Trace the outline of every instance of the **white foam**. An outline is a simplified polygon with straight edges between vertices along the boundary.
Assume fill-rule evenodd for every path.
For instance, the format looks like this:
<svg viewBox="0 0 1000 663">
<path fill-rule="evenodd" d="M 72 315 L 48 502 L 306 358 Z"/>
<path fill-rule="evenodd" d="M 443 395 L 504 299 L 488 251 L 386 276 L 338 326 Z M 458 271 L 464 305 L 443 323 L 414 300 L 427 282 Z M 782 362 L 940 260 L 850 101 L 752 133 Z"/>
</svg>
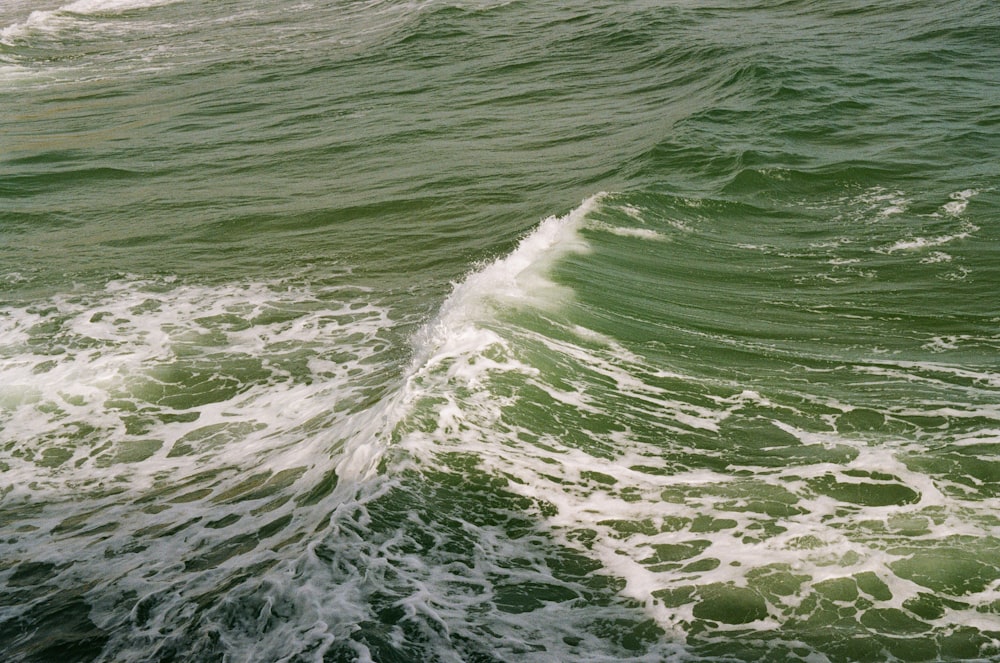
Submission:
<svg viewBox="0 0 1000 663">
<path fill-rule="evenodd" d="M 152 8 L 182 2 L 186 0 L 78 0 L 62 7 L 58 10 L 78 14 L 87 14 L 131 11 L 129 10 Z"/>
<path fill-rule="evenodd" d="M 860 198 L 868 207 L 866 214 L 873 214 L 871 220 L 877 222 L 884 221 L 890 217 L 904 213 L 908 209 L 909 201 L 901 191 L 888 191 L 881 187 L 876 187 Z"/>
<path fill-rule="evenodd" d="M 828 203 L 807 206 L 812 209 L 827 209 L 831 208 L 843 210 L 837 218 L 842 218 L 867 224 L 872 224 L 884 222 L 895 216 L 903 214 L 909 209 L 910 201 L 901 190 L 889 190 L 880 186 L 875 186 L 855 196 L 845 196 L 836 198 Z"/>
<path fill-rule="evenodd" d="M 919 261 L 924 264 L 933 264 L 952 261 L 953 257 L 945 252 L 936 251 L 923 258 Z"/>
<path fill-rule="evenodd" d="M 878 605 L 897 607 L 927 589 L 892 574 L 890 565 L 906 554 L 887 550 L 902 537 L 864 533 L 858 524 L 927 520 L 927 530 L 910 541 L 961 535 L 976 541 L 995 527 L 968 514 L 994 512 L 1000 504 L 938 478 L 909 469 L 901 453 L 915 453 L 904 440 L 855 437 L 837 432 L 835 417 L 853 406 L 830 401 L 818 431 L 782 396 L 677 372 L 650 362 L 605 334 L 559 320 L 573 293 L 549 277 L 556 260 L 588 250 L 578 232 L 599 199 L 595 196 L 565 217 L 546 219 L 508 256 L 490 263 L 458 284 L 437 315 L 416 338 L 415 357 L 401 389 L 345 416 L 330 412 L 357 395 L 351 376 L 378 359 L 379 329 L 392 324 L 387 311 L 354 292 L 256 284 L 213 288 L 122 279 L 91 300 L 70 294 L 0 320 L 0 334 L 18 360 L 0 368 L 0 383 L 22 390 L 0 393 L 0 417 L 27 412 L 36 428 L 81 420 L 107 430 L 112 440 L 131 440 L 119 412 L 104 403 L 133 380 L 170 381 L 152 369 L 184 367 L 185 356 L 202 369 L 221 355 L 267 359 L 268 377 L 219 402 L 197 406 L 198 422 L 166 422 L 143 434 L 173 441 L 207 427 L 254 421 L 265 427 L 247 434 L 238 444 L 171 460 L 166 445 L 142 465 L 103 471 L 86 450 L 67 462 L 91 480 L 141 483 L 126 472 L 171 474 L 171 482 L 213 467 L 217 474 L 205 488 L 218 495 L 256 471 L 307 467 L 302 482 L 310 486 L 332 467 L 346 484 L 370 478 L 391 439 L 401 451 L 387 475 L 357 495 L 342 491 L 312 510 L 280 504 L 265 516 L 254 513 L 261 501 L 225 505 L 225 514 L 241 518 L 231 531 L 200 527 L 161 538 L 145 537 L 149 551 L 115 558 L 116 570 L 93 591 L 94 597 L 133 592 L 157 606 L 141 633 L 109 628 L 122 620 L 107 597 L 91 616 L 117 639 L 158 637 L 190 622 L 191 601 L 254 563 L 281 561 L 281 565 L 249 580 L 257 594 L 231 592 L 234 601 L 261 599 L 243 625 L 224 612 L 227 596 L 204 617 L 222 633 L 234 659 L 324 652 L 334 641 L 350 643 L 361 661 L 374 656 L 350 635 L 372 618 L 372 596 L 397 593 L 392 605 L 425 630 L 443 660 L 459 660 L 454 645 L 469 634 L 507 648 L 510 634 L 549 646 L 531 660 L 612 660 L 601 642 L 569 652 L 559 635 L 576 635 L 564 616 L 577 610 L 604 618 L 612 608 L 575 601 L 491 620 L 487 636 L 478 628 L 496 613 L 492 592 L 503 582 L 554 584 L 575 592 L 573 583 L 553 577 L 542 536 L 508 537 L 501 526 L 451 521 L 475 543 L 466 555 L 448 558 L 448 528 L 404 499 L 400 519 L 420 536 L 395 525 L 373 530 L 368 505 L 402 484 L 400 468 L 441 467 L 444 452 L 466 452 L 510 492 L 554 508 L 537 517 L 561 543 L 593 558 L 626 583 L 622 592 L 683 642 L 698 599 L 668 608 L 655 592 L 715 584 L 748 587 L 750 571 L 784 565 L 805 578 L 799 589 L 768 604 L 768 615 L 738 629 L 775 630 L 819 582 L 871 572 L 891 587 L 893 596 Z M 131 502 L 104 503 L 104 522 L 122 526 L 103 540 L 97 534 L 46 552 L 47 560 L 74 560 L 74 574 L 104 563 L 103 550 L 128 549 L 137 527 L 175 527 L 182 522 L 220 517 L 215 504 L 170 502 L 171 493 L 153 505 L 169 507 L 161 513 L 142 513 Z M 727 449 L 715 444 L 739 416 L 792 437 L 805 456 L 787 465 L 724 467 Z M 303 543 L 276 556 L 273 539 L 204 573 L 186 573 L 180 560 L 259 530 L 260 524 L 280 515 L 292 517 Z M 944 364 L 884 361 L 852 370 L 890 378 L 946 381 L 947 375 L 995 386 L 998 376 Z M 830 479 L 839 486 L 906 485 L 920 493 L 915 504 L 858 505 L 815 487 Z M 888 414 L 1000 419 L 999 409 L 930 402 L 884 411 Z M 67 348 L 47 370 L 27 342 L 40 337 L 40 323 L 59 319 L 50 340 Z M 751 499 L 770 490 L 795 501 L 778 516 L 749 508 Z M 532 309 L 555 334 L 506 323 L 509 312 Z M 528 392 L 545 394 L 531 422 L 518 421 L 513 406 Z M 305 351 L 309 379 L 298 380 L 281 366 L 284 354 Z M 648 558 L 695 541 L 703 547 L 674 564 L 651 563 Z M 68 503 L 45 513 L 43 534 L 81 509 Z M 710 469 L 672 464 L 676 450 L 719 462 Z M 967 447 L 995 443 L 997 425 L 960 438 Z M 941 625 L 986 622 L 971 608 L 943 616 Z M 298 308 L 306 311 L 267 323 L 268 312 Z M 38 402 L 56 403 L 63 414 L 43 417 Z M 645 660 L 667 660 L 664 647 L 651 646 Z M 405 642 L 402 630 L 387 629 L 387 642 Z M 26 538 L 12 553 L 29 555 L 31 537 Z M 597 418 L 612 422 L 611 430 L 586 425 Z M 714 529 L 693 525 L 714 519 L 726 522 Z M 968 599 L 984 605 L 993 588 Z M 227 374 L 221 367 L 207 367 L 210 376 Z M 13 469 L 16 480 L 38 479 Z"/>
<path fill-rule="evenodd" d="M 350 498 L 374 472 L 397 418 L 398 398 L 372 400 L 364 386 L 387 362 L 377 355 L 390 347 L 380 335 L 394 323 L 368 292 L 355 288 L 286 282 L 198 286 L 125 277 L 97 293 L 62 295 L 21 308 L 6 305 L 0 317 L 4 352 L 15 359 L 0 364 L 0 423 L 6 437 L 0 460 L 4 478 L 0 507 L 16 514 L 26 504 L 34 507 L 18 518 L 19 534 L 5 542 L 5 559 L 73 566 L 49 583 L 75 591 L 81 582 L 93 586 L 90 619 L 113 632 L 104 654 L 110 660 L 137 661 L 151 658 L 150 633 L 159 642 L 198 624 L 219 621 L 232 657 L 249 660 L 264 650 L 279 658 L 293 648 L 322 652 L 335 639 L 349 640 L 350 631 L 368 614 L 363 579 L 380 557 L 377 548 L 346 533 L 338 543 L 348 552 L 355 543 L 369 556 L 344 576 L 323 583 L 335 571 L 309 552 L 309 545 L 336 527 L 332 512 L 360 508 Z M 245 633 L 228 593 L 274 605 L 275 615 L 262 603 Z M 162 402 L 162 395 L 191 396 L 214 384 L 229 384 L 231 390 L 196 404 Z M 203 616 L 190 615 L 190 597 L 221 590 L 227 591 Z M 334 472 L 339 483 L 309 508 L 295 504 Z M 294 483 L 256 496 L 253 491 L 291 473 Z M 71 454 L 57 466 L 36 463 L 50 449 Z M 244 574 L 256 564 L 269 568 L 281 559 L 287 564 L 271 573 Z M 27 601 L 4 617 L 12 618 L 32 605 Z M 179 443 L 192 449 L 178 456 L 170 453 Z M 122 460 L 138 448 L 144 459 Z M 135 629 L 110 627 L 133 620 Z M 364 498 L 378 497 L 375 484 Z"/>
<path fill-rule="evenodd" d="M 55 28 L 60 21 L 65 22 L 56 11 L 32 11 L 24 22 L 15 23 L 0 30 L 0 43 L 10 46 L 14 45 L 15 41 L 28 35 L 31 31 L 40 30 L 47 31 Z"/>
<path fill-rule="evenodd" d="M 958 240 L 968 238 L 980 228 L 972 224 L 964 224 L 959 232 L 932 237 L 916 237 L 908 239 L 900 240 L 885 248 L 879 250 L 880 252 L 888 254 L 903 251 L 914 251 L 943 245 Z"/>
<path fill-rule="evenodd" d="M 140 9 L 153 8 L 177 3 L 185 0 L 78 0 L 52 10 L 33 10 L 24 21 L 12 24 L 0 30 L 0 43 L 13 46 L 19 40 L 29 38 L 34 33 L 50 34 L 80 25 L 77 16 L 91 16 L 95 14 L 111 14 Z"/>
<path fill-rule="evenodd" d="M 616 226 L 602 222 L 592 221 L 587 224 L 588 229 L 596 230 L 623 237 L 629 237 L 657 241 L 665 241 L 669 239 L 667 236 L 652 229 L 646 228 L 628 227 Z"/>
<path fill-rule="evenodd" d="M 9 443 L 4 456 L 23 491 L 29 482 L 58 493 L 80 482 L 119 473 L 121 467 L 104 462 L 141 440 L 159 438 L 163 446 L 145 461 L 129 466 L 135 485 L 146 485 L 155 474 L 193 464 L 196 457 L 166 458 L 175 442 L 195 430 L 232 421 L 234 415 L 260 424 L 260 433 L 250 433 L 240 450 L 220 448 L 209 453 L 236 465 L 275 446 L 264 431 L 287 429 L 326 410 L 330 395 L 348 402 L 356 397 L 352 374 L 364 374 L 365 360 L 385 345 L 375 338 L 389 323 L 386 312 L 369 303 L 359 307 L 347 290 L 341 304 L 319 307 L 317 295 L 327 300 L 336 295 L 336 287 L 326 292 L 294 287 L 280 290 L 263 283 L 209 288 L 125 280 L 108 284 L 105 294 L 62 296 L 28 308 L 8 308 L 0 326 L 0 343 L 11 360 L 0 364 L 0 383 L 5 384 L 0 420 Z M 149 423 L 153 427 L 133 433 L 128 430 L 136 410 L 163 413 L 188 412 L 188 423 Z M 72 453 L 72 459 L 48 471 L 27 460 L 50 447 Z M 295 354 L 313 355 L 304 365 L 316 371 L 310 375 L 294 375 L 283 368 L 286 359 L 296 364 Z M 336 348 L 343 359 L 333 364 L 321 360 L 326 348 Z M 289 307 L 292 312 L 266 323 L 268 313 Z M 76 436 L 80 427 L 102 431 L 99 437 Z M 73 462 L 74 471 L 64 477 L 59 467 Z M 108 443 L 105 453 L 94 452 L 99 439 Z M 206 390 L 219 396 L 199 397 Z M 53 331 L 39 332 L 48 324 Z"/>
<path fill-rule="evenodd" d="M 906 209 L 906 207 L 902 205 L 892 205 L 884 209 L 879 212 L 879 217 L 884 218 L 894 215 L 903 213 Z"/>
<path fill-rule="evenodd" d="M 898 252 L 918 251 L 939 246 L 970 237 L 981 228 L 965 220 L 961 224 L 957 232 L 948 233 L 935 236 L 916 236 L 899 240 L 889 246 L 875 250 L 881 253 L 890 254 Z M 958 218 L 963 214 L 971 198 L 978 194 L 979 190 L 971 189 L 967 189 L 950 194 L 951 201 L 942 206 L 941 210 L 946 215 L 953 218 Z M 950 255 L 940 252 L 935 252 L 920 262 L 931 263 L 952 260 Z M 940 219 L 941 215 L 937 213 L 925 215 L 925 218 Z"/>
<path fill-rule="evenodd" d="M 944 280 L 953 281 L 964 281 L 972 271 L 968 267 L 960 266 L 955 269 L 939 277 Z"/>
<path fill-rule="evenodd" d="M 875 445 L 831 431 L 808 431 L 775 417 L 769 423 L 798 440 L 802 448 L 852 449 L 853 460 L 793 464 L 789 467 L 741 468 L 746 475 L 737 479 L 728 471 L 664 468 L 662 472 L 638 471 L 635 467 L 657 465 L 673 432 L 720 431 L 720 424 L 746 406 L 788 412 L 751 389 L 712 399 L 716 407 L 693 405 L 654 383 L 658 371 L 646 371 L 641 360 L 605 336 L 585 333 L 577 327 L 569 329 L 577 340 L 598 344 L 590 348 L 540 334 L 519 331 L 519 340 L 544 345 L 548 361 L 569 362 L 573 371 L 589 372 L 622 400 L 551 389 L 543 375 L 515 362 L 491 364 L 490 371 L 518 370 L 530 384 L 551 394 L 557 418 L 563 408 L 579 413 L 613 412 L 624 430 L 592 435 L 608 449 L 608 457 L 597 456 L 551 434 L 529 447 L 505 418 L 482 379 L 483 393 L 450 398 L 434 430 L 411 437 L 403 443 L 417 454 L 445 448 L 473 452 L 491 474 L 515 478 L 508 489 L 556 508 L 545 521 L 565 545 L 574 546 L 574 533 L 591 532 L 585 552 L 601 561 L 604 568 L 626 581 L 622 594 L 638 601 L 661 626 L 683 637 L 697 601 L 667 608 L 654 592 L 696 584 L 747 587 L 749 570 L 784 565 L 805 578 L 800 589 L 771 607 L 768 617 L 738 627 L 765 630 L 777 627 L 820 582 L 872 572 L 891 588 L 892 597 L 879 605 L 898 608 L 927 589 L 894 574 L 889 565 L 903 558 L 904 553 L 887 553 L 880 537 L 856 533 L 859 520 L 892 523 L 908 518 L 927 523 L 929 540 L 955 535 L 984 536 L 986 525 L 961 516 L 969 506 L 940 478 L 912 470 L 899 457 L 905 443 Z M 908 486 L 919 496 L 913 504 L 868 505 L 851 503 L 813 487 L 834 480 L 840 491 L 862 485 Z M 797 511 L 780 518 L 744 508 L 752 489 L 741 493 L 740 482 L 776 489 L 794 497 Z M 913 410 L 921 416 L 971 417 L 996 416 L 996 408 L 964 409 L 938 406 Z M 654 564 L 647 561 L 661 549 L 669 551 L 693 541 L 706 548 L 675 564 Z M 629 430 L 633 415 L 648 429 L 661 428 L 665 438 L 652 443 Z M 690 523 L 709 517 L 733 522 L 716 530 L 691 531 Z M 661 492 L 685 489 L 683 502 L 663 499 Z M 764 525 L 780 523 L 781 532 L 750 536 Z M 614 522 L 642 524 L 633 533 L 615 530 Z M 923 512 L 950 514 L 944 522 L 934 523 Z M 962 372 L 958 367 L 922 364 L 922 368 Z M 453 388 L 438 381 L 430 391 L 439 395 Z M 704 562 L 697 571 L 682 571 L 681 565 Z M 614 479 L 610 487 L 590 478 L 597 475 Z M 949 615 L 946 624 L 963 619 L 965 615 Z M 714 451 L 699 448 L 698 453 L 709 457 Z"/>
<path fill-rule="evenodd" d="M 643 214 L 641 209 L 635 206 L 628 204 L 620 205 L 620 209 L 633 219 L 641 221 Z"/>
<path fill-rule="evenodd" d="M 954 376 L 971 382 L 975 385 L 981 385 L 993 388 L 1000 387 L 1000 374 L 984 370 L 976 370 L 963 366 L 938 362 L 895 360 L 881 360 L 871 364 L 854 366 L 852 370 L 863 373 L 893 377 L 901 377 L 914 382 L 941 383 L 948 386 L 953 386 L 952 382 L 942 382 L 941 376 Z"/>
<path fill-rule="evenodd" d="M 452 355 L 467 352 L 470 347 L 483 347 L 497 342 L 497 338 L 478 324 L 489 319 L 494 308 L 530 306 L 540 308 L 556 306 L 572 294 L 569 290 L 554 283 L 547 277 L 547 270 L 560 258 L 572 252 L 582 253 L 590 249 L 578 232 L 586 215 L 598 205 L 605 193 L 599 193 L 589 198 L 566 216 L 547 218 L 522 240 L 513 252 L 474 272 L 456 286 L 436 317 L 416 339 L 418 350 L 415 362 L 418 366 L 432 359 L 434 353 Z M 454 343 L 464 347 L 453 347 Z"/>
<path fill-rule="evenodd" d="M 966 189 L 961 191 L 950 194 L 951 202 L 945 204 L 942 208 L 945 213 L 952 216 L 959 216 L 965 211 L 971 198 L 980 192 L 973 189 Z"/>
</svg>

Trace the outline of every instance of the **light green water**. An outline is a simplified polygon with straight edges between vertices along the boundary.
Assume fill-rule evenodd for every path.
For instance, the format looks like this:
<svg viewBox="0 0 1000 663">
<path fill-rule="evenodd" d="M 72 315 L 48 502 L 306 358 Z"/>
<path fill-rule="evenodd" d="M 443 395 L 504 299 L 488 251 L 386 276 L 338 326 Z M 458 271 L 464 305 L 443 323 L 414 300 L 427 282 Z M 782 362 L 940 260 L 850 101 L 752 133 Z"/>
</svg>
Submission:
<svg viewBox="0 0 1000 663">
<path fill-rule="evenodd" d="M 997 156 L 1000 151 L 1000 9 L 992 2 L 494 2 L 191 2 L 183 0 L 12 1 L 0 8 L 0 647 L 12 661 L 774 661 L 995 660 L 1000 654 L 1000 367 Z"/>
</svg>

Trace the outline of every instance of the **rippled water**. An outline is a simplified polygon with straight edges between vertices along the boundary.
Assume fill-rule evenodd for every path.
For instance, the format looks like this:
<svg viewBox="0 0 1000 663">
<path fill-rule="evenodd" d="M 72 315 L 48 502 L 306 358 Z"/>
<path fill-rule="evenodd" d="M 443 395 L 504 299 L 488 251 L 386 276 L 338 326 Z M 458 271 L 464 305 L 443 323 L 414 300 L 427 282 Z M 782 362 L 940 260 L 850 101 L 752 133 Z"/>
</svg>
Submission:
<svg viewBox="0 0 1000 663">
<path fill-rule="evenodd" d="M 573 2 L 14 0 L 0 7 L 0 567 L 0 648 L 11 661 L 899 661 L 1000 659 L 1000 289 L 998 163 L 1000 151 L 1000 8 L 994 2 Z"/>
</svg>

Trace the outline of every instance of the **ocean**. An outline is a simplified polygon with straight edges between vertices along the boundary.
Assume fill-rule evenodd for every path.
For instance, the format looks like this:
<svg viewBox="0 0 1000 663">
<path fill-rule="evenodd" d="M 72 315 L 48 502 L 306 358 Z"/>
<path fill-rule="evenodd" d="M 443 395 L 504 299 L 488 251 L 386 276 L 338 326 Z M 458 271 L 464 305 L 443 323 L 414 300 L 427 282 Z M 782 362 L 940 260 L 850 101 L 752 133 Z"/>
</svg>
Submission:
<svg viewBox="0 0 1000 663">
<path fill-rule="evenodd" d="M 5 0 L 0 12 L 0 649 L 10 662 L 693 662 L 1000 661 L 1000 5 L 993 0 L 590 0 Z"/>
</svg>

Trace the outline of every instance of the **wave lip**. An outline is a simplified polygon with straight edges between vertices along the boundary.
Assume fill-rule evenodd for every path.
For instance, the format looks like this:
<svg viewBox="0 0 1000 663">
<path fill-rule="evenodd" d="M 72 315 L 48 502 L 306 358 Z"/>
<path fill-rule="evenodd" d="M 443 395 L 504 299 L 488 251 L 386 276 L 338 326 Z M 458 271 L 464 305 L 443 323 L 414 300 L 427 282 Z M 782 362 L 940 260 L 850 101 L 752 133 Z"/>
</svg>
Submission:
<svg viewBox="0 0 1000 663">
<path fill-rule="evenodd" d="M 456 286 L 436 317 L 416 340 L 417 367 L 426 364 L 432 353 L 449 352 L 448 346 L 468 338 L 494 307 L 518 308 L 524 306 L 548 308 L 568 298 L 568 290 L 548 279 L 548 272 L 554 263 L 569 253 L 586 253 L 590 245 L 578 234 L 585 218 L 607 194 L 601 191 L 586 199 L 576 208 L 563 217 L 549 216 L 524 238 L 513 252 L 472 273 Z M 490 331 L 478 329 L 481 339 L 487 346 L 497 339 Z"/>
</svg>

